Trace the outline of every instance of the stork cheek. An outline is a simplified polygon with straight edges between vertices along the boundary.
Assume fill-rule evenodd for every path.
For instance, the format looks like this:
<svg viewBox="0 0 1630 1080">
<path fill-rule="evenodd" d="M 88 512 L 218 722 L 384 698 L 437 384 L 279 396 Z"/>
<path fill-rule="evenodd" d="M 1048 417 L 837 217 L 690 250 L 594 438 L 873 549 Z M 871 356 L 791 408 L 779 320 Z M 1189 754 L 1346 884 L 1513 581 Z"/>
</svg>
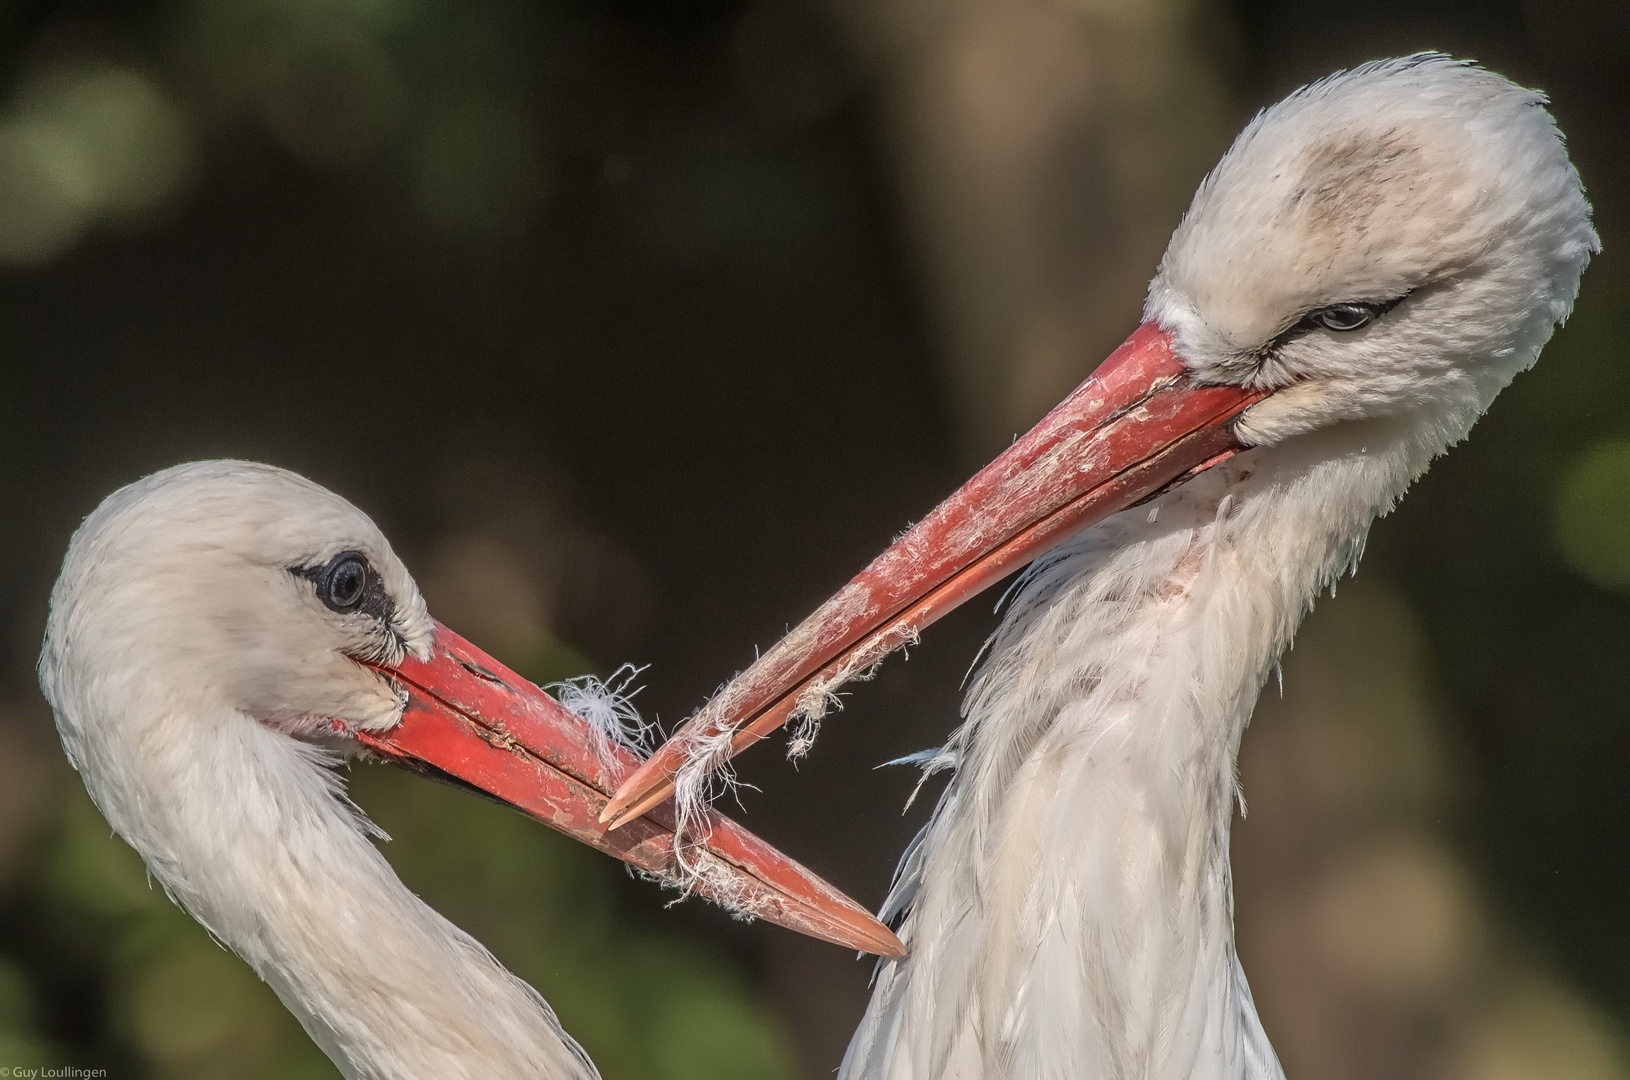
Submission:
<svg viewBox="0 0 1630 1080">
<path fill-rule="evenodd" d="M 255 714 L 258 721 L 269 728 L 305 740 L 323 740 L 352 737 L 358 731 L 383 731 L 395 726 L 402 718 L 406 697 L 399 697 L 386 690 L 357 693 L 331 707 L 269 714 Z"/>
<path fill-rule="evenodd" d="M 355 729 L 371 731 L 384 731 L 394 726 L 402 720 L 408 697 L 406 690 L 369 669 L 365 686 L 360 689 L 355 709 L 347 714 L 351 718 L 351 726 Z"/>
<path fill-rule="evenodd" d="M 240 686 L 241 708 L 266 726 L 301 738 L 326 737 L 359 729 L 380 730 L 400 722 L 406 695 L 377 673 L 338 651 L 321 649 L 277 668 L 264 670 Z"/>
<path fill-rule="evenodd" d="M 1247 446 L 1273 446 L 1292 438 L 1345 420 L 1359 418 L 1365 412 L 1352 388 L 1333 380 L 1310 380 L 1295 383 L 1278 390 L 1244 412 L 1235 423 L 1235 433 Z"/>
<path fill-rule="evenodd" d="M 330 699 L 307 713 L 303 719 L 310 723 L 311 730 L 298 733 L 311 737 L 349 736 L 358 731 L 378 732 L 389 729 L 401 721 L 406 703 L 406 693 L 375 672 L 358 667 L 355 672 L 348 672 L 344 683 Z"/>
</svg>

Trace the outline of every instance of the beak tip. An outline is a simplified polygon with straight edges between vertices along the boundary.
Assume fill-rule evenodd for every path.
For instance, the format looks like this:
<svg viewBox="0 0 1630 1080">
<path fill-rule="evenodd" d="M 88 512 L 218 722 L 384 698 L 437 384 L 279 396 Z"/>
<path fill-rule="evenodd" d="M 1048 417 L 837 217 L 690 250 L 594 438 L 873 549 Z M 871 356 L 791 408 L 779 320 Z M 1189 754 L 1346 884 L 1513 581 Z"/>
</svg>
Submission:
<svg viewBox="0 0 1630 1080">
<path fill-rule="evenodd" d="M 884 947 L 876 954 L 889 959 L 905 959 L 908 955 L 908 950 L 895 934 L 889 932 L 887 939 L 878 943 Z"/>
<path fill-rule="evenodd" d="M 669 744 L 641 763 L 617 788 L 600 813 L 599 820 L 610 832 L 647 812 L 671 792 L 664 782 L 671 773 L 667 770 L 668 758 L 674 754 L 671 739 Z"/>
<path fill-rule="evenodd" d="M 672 786 L 658 779 L 655 783 L 648 781 L 631 788 L 626 784 L 608 803 L 601 819 L 607 826 L 607 831 L 613 831 L 653 810 L 673 793 Z"/>
<path fill-rule="evenodd" d="M 889 928 L 874 917 L 859 909 L 839 913 L 829 908 L 818 916 L 817 929 L 805 929 L 806 933 L 844 948 L 854 949 L 860 953 L 888 959 L 902 959 L 908 956 L 909 950 Z"/>
</svg>

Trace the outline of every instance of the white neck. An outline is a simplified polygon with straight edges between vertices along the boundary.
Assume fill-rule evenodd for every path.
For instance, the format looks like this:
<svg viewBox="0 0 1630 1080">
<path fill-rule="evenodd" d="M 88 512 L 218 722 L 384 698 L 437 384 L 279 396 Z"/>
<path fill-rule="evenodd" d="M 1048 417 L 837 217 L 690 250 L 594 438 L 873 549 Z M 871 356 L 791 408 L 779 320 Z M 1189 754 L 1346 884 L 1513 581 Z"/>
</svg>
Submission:
<svg viewBox="0 0 1630 1080">
<path fill-rule="evenodd" d="M 152 723 L 103 724 L 102 731 L 146 733 L 118 747 L 79 745 L 73 755 L 110 823 L 135 846 L 170 894 L 260 973 L 347 1077 L 370 1080 L 537 1078 L 587 1080 L 597 1075 L 540 995 L 501 966 L 481 945 L 425 905 L 402 884 L 366 836 L 367 825 L 347 800 L 320 752 L 235 712 L 156 718 Z"/>
<path fill-rule="evenodd" d="M 1228 847 L 1238 743 L 1261 686 L 1317 592 L 1356 561 L 1371 520 L 1389 507 L 1440 446 L 1411 445 L 1404 432 L 1426 426 L 1406 417 L 1349 424 L 1243 454 L 1157 501 L 1113 517 L 1041 561 L 1018 591 L 965 704 L 966 721 L 947 745 L 958 769 L 931 821 L 903 864 L 890 905 L 908 913 L 900 932 L 911 956 L 882 966 L 874 998 L 845 1060 L 844 1080 L 985 1080 L 1032 1077 L 1258 1080 L 1282 1075 L 1258 1021 L 1233 949 Z"/>
</svg>

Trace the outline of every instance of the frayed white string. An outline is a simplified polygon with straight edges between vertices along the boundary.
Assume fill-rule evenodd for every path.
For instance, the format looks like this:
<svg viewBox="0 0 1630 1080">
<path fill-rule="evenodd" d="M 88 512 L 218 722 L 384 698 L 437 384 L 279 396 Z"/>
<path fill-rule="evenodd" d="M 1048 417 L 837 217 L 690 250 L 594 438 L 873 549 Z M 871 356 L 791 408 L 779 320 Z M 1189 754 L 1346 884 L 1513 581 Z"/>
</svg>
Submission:
<svg viewBox="0 0 1630 1080">
<path fill-rule="evenodd" d="M 687 894 L 706 879 L 706 843 L 711 834 L 710 807 L 719 796 L 727 792 L 734 795 L 741 785 L 731 764 L 731 744 L 734 732 L 728 729 L 711 733 L 687 733 L 682 736 L 683 762 L 674 776 L 674 801 L 676 809 L 674 852 L 681 885 Z"/>
<path fill-rule="evenodd" d="M 543 689 L 555 696 L 562 705 L 583 719 L 597 735 L 596 748 L 602 767 L 610 772 L 618 765 L 615 748 L 622 748 L 643 757 L 650 755 L 654 725 L 642 719 L 632 700 L 644 688 L 629 686 L 649 665 L 638 667 L 625 663 L 604 681 L 591 674 L 550 684 Z"/>
<path fill-rule="evenodd" d="M 729 732 L 720 740 L 697 740 L 699 747 L 676 777 L 676 803 L 679 809 L 674 845 L 677 874 L 666 874 L 637 870 L 639 876 L 682 891 L 671 903 L 679 903 L 698 890 L 743 922 L 757 918 L 749 908 L 754 896 L 737 874 L 705 847 L 710 832 L 709 805 L 720 793 L 740 786 L 728 764 Z M 616 747 L 649 757 L 657 727 L 642 718 L 631 700 L 644 688 L 629 686 L 647 668 L 624 664 L 605 680 L 589 675 L 553 683 L 545 687 L 560 703 L 583 719 L 595 734 L 601 765 L 609 770 L 617 764 Z M 707 764 L 719 751 L 718 743 L 723 746 L 724 764 Z"/>
<path fill-rule="evenodd" d="M 668 888 L 680 890 L 680 894 L 665 905 L 670 907 L 685 901 L 694 893 L 699 893 L 726 910 L 734 920 L 749 923 L 760 917 L 749 907 L 756 898 L 739 873 L 733 872 L 727 863 L 709 851 L 701 849 L 695 852 L 690 873 L 667 873 L 647 871 L 630 865 L 628 869 L 633 875 Z"/>
<path fill-rule="evenodd" d="M 809 752 L 818 736 L 821 722 L 830 711 L 843 709 L 842 697 L 837 690 L 848 683 L 868 681 L 875 677 L 885 659 L 894 651 L 907 651 L 920 642 L 920 633 L 914 628 L 906 632 L 877 639 L 866 648 L 855 650 L 839 669 L 826 678 L 813 681 L 800 696 L 788 721 L 795 724 L 789 737 L 786 754 L 789 761 L 795 762 Z"/>
<path fill-rule="evenodd" d="M 674 777 L 674 800 L 677 812 L 674 848 L 678 871 L 687 893 L 703 880 L 699 855 L 705 845 L 709 806 L 726 791 L 734 795 L 742 785 L 731 766 L 734 729 L 715 730 L 705 733 L 691 731 L 677 737 L 683 760 Z M 809 751 L 818 735 L 821 721 L 830 710 L 843 708 L 838 689 L 851 681 L 872 679 L 884 659 L 893 651 L 915 645 L 920 639 L 913 627 L 875 639 L 868 647 L 856 650 L 828 678 L 813 680 L 799 697 L 788 721 L 793 725 L 786 756 L 795 762 Z"/>
</svg>

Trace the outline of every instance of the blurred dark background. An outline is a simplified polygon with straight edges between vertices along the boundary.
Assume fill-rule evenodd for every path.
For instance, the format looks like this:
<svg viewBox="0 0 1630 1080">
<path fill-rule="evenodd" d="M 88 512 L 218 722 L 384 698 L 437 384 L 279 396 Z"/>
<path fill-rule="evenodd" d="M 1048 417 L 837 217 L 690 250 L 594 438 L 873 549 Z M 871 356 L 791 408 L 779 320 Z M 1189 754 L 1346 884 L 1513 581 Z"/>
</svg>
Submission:
<svg viewBox="0 0 1630 1080">
<path fill-rule="evenodd" d="M 670 727 L 1068 390 L 1137 323 L 1143 289 L 1194 186 L 1252 112 L 1339 66 L 1430 48 L 1470 57 L 1548 94 L 1594 204 L 1606 251 L 1588 271 L 1574 320 L 1477 428 L 1373 534 L 1363 574 L 1316 610 L 1247 737 L 1241 769 L 1253 813 L 1235 831 L 1240 946 L 1268 1029 L 1293 1077 L 1625 1077 L 1630 995 L 1630 710 L 1623 684 L 1630 669 L 1630 263 L 1630 10 L 1618 0 L 1324 3 L 1264 0 L 186 0 L 0 3 L 0 799 L 0 1062 L 109 1068 L 116 1077 L 326 1077 L 336 1075 L 253 975 L 154 890 L 68 770 L 32 676 L 48 590 L 73 527 L 111 489 L 176 461 L 227 455 L 298 469 L 372 512 L 396 543 L 441 618 L 539 682 L 648 663 L 638 704 Z M 869 966 L 844 953 L 669 896 L 519 817 L 376 767 L 356 768 L 356 797 L 396 839 L 385 850 L 407 881 L 541 989 L 611 1079 L 828 1076 L 864 1004 Z M 956 720 L 960 678 L 995 618 L 984 601 L 957 613 L 851 697 L 797 771 L 766 748 L 743 759 L 747 824 L 873 905 L 932 799 L 900 814 L 916 775 L 874 765 L 941 742 Z"/>
</svg>

